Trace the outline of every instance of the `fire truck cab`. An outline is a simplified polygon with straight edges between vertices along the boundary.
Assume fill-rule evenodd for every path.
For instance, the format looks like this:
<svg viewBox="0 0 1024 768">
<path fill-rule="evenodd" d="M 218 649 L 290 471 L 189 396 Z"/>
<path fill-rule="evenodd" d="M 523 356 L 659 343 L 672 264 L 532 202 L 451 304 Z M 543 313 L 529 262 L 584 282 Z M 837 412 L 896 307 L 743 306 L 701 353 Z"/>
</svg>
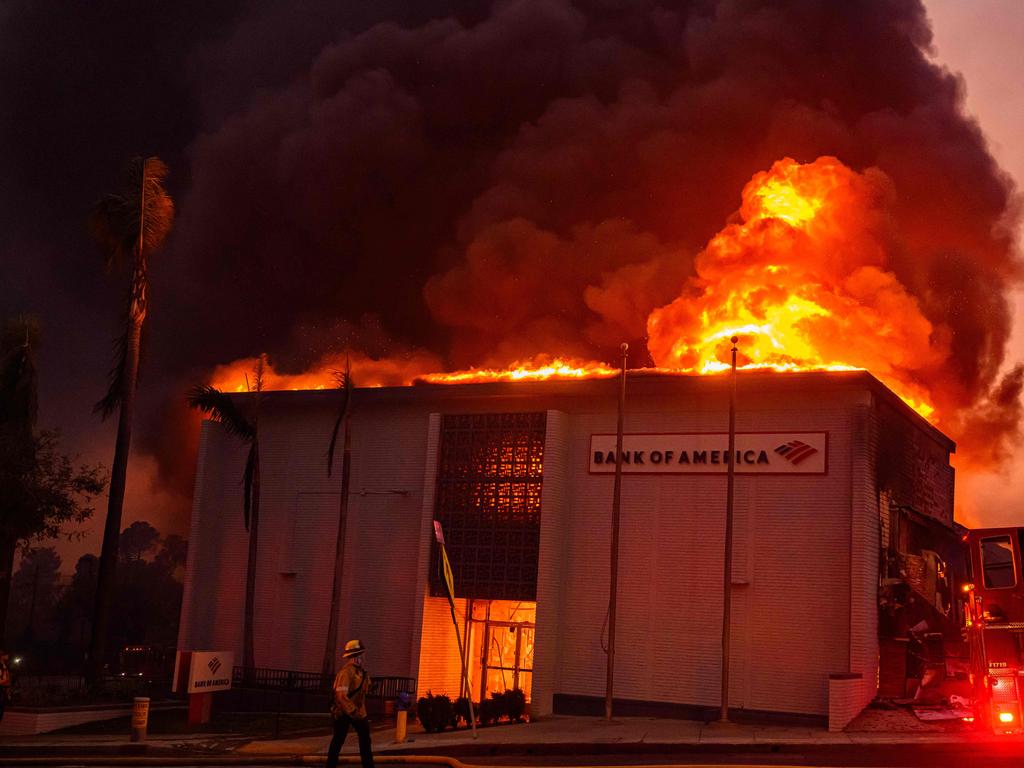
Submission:
<svg viewBox="0 0 1024 768">
<path fill-rule="evenodd" d="M 965 601 L 964 630 L 970 650 L 971 676 L 976 696 L 977 721 L 1000 733 L 1024 733 L 1022 718 L 1024 714 L 1024 572 L 1022 568 L 1022 553 L 1024 549 L 1024 528 L 994 528 L 969 531 L 966 537 L 972 581 L 964 585 Z"/>
</svg>

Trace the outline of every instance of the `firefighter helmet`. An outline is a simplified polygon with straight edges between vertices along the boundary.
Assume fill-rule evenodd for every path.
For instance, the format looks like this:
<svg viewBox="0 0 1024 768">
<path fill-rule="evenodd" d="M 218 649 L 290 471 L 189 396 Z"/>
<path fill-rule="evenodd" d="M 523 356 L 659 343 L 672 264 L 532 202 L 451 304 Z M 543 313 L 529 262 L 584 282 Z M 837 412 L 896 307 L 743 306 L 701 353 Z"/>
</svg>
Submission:
<svg viewBox="0 0 1024 768">
<path fill-rule="evenodd" d="M 366 650 L 359 639 L 353 640 L 346 643 L 343 654 L 343 658 L 351 658 L 363 654 Z"/>
</svg>

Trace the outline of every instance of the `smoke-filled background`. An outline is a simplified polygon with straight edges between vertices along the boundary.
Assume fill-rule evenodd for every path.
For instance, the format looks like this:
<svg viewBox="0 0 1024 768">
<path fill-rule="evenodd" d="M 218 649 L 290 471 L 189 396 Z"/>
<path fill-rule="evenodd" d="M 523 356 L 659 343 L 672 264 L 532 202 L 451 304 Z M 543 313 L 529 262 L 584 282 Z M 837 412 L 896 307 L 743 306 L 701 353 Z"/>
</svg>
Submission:
<svg viewBox="0 0 1024 768">
<path fill-rule="evenodd" d="M 84 458 L 109 461 L 113 431 L 89 413 L 104 390 L 125 282 L 105 275 L 83 228 L 90 203 L 119 186 L 124 162 L 135 154 L 158 154 L 168 163 L 179 216 L 167 246 L 152 262 L 152 296 L 125 522 L 146 517 L 168 530 L 187 528 L 195 418 L 184 411 L 181 393 L 220 365 L 266 351 L 278 373 L 299 373 L 345 347 L 412 371 L 498 365 L 547 352 L 608 361 L 623 339 L 645 351 L 648 315 L 675 300 L 694 277 L 694 258 L 737 212 L 744 184 L 783 156 L 807 163 L 828 155 L 884 184 L 885 266 L 943 335 L 942 398 L 954 405 L 949 427 L 985 468 L 958 487 L 960 515 L 973 524 L 1021 520 L 1003 501 L 1024 479 L 1011 463 L 1020 412 L 1019 345 L 1011 342 L 1011 302 L 1020 274 L 1016 193 L 972 114 L 987 110 L 1007 142 L 1020 142 L 1004 112 L 1020 105 L 1015 78 L 984 52 L 1014 53 L 1024 17 L 1016 3 L 929 3 L 946 35 L 935 48 L 925 5 L 910 0 L 622 2 L 612 0 L 468 2 L 241 2 L 63 3 L 24 0 L 0 4 L 0 312 L 38 312 L 45 332 L 40 359 L 44 424 L 60 427 Z M 966 83 L 941 62 L 944 49 L 958 65 L 1007 79 Z M 1020 147 L 996 148 L 1009 168 L 1024 167 Z M 999 23 L 984 25 L 981 7 L 1002 9 Z"/>
</svg>

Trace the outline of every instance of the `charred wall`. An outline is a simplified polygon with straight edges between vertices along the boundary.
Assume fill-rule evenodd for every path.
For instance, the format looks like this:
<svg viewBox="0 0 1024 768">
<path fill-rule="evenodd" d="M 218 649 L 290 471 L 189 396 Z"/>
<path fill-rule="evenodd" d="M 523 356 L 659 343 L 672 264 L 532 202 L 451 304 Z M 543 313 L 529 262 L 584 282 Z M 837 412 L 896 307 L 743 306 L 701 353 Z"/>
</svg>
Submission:
<svg viewBox="0 0 1024 768">
<path fill-rule="evenodd" d="M 876 404 L 879 426 L 879 440 L 877 473 L 880 492 L 888 492 L 893 507 L 908 507 L 953 528 L 954 471 L 949 463 L 950 449 L 919 426 L 892 404 L 882 401 Z"/>
</svg>

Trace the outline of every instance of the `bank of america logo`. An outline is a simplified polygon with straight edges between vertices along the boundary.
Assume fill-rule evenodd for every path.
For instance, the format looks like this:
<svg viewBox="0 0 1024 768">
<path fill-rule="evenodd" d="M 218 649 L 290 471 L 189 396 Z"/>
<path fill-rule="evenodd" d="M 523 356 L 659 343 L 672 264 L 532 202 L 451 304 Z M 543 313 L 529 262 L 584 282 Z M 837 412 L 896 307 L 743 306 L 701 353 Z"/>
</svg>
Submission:
<svg viewBox="0 0 1024 768">
<path fill-rule="evenodd" d="M 219 658 L 215 657 L 208 662 L 208 667 L 210 670 L 211 674 L 216 674 L 216 673 L 222 665 Z"/>
<path fill-rule="evenodd" d="M 794 440 L 779 446 L 775 448 L 775 452 L 782 456 L 794 465 L 798 465 L 806 459 L 818 452 L 816 448 L 798 440 Z"/>
</svg>

